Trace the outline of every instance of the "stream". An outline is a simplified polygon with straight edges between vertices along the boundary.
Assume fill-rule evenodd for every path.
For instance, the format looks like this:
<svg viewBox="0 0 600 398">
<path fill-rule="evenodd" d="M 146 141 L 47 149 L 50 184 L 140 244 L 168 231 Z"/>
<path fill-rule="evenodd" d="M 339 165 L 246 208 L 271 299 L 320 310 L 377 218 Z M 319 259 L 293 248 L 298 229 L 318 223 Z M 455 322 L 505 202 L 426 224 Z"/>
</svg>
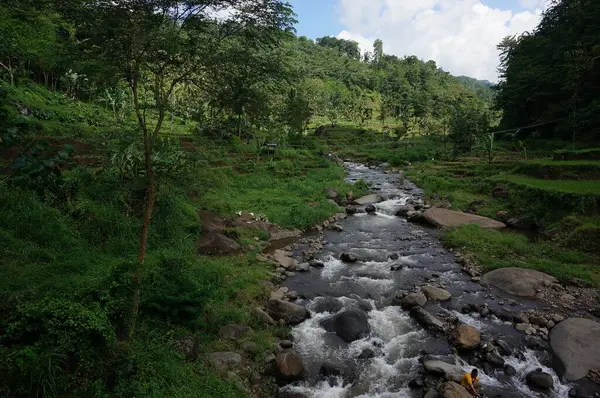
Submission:
<svg viewBox="0 0 600 398">
<path fill-rule="evenodd" d="M 423 390 L 410 390 L 409 383 L 422 374 L 422 366 L 419 360 L 425 353 L 453 358 L 452 348 L 444 335 L 438 336 L 420 326 L 400 307 L 391 303 L 398 291 L 410 291 L 417 285 L 428 283 L 442 287 L 453 295 L 448 302 L 427 302 L 424 308 L 431 313 L 457 317 L 460 322 L 476 327 L 482 334 L 482 339 L 501 339 L 517 351 L 514 356 L 504 356 L 505 361 L 517 370 L 516 376 L 506 376 L 501 368 L 488 376 L 480 369 L 480 384 L 486 397 L 568 397 L 570 386 L 561 384 L 550 364 L 550 357 L 545 351 L 535 352 L 524 348 L 524 335 L 514 329 L 511 322 L 504 322 L 494 316 L 483 319 L 473 314 L 463 314 L 460 309 L 466 305 L 487 303 L 495 311 L 521 311 L 539 305 L 535 302 L 516 298 L 519 306 L 507 310 L 504 301 L 512 297 L 471 281 L 454 260 L 454 254 L 444 249 L 437 230 L 408 222 L 395 214 L 397 208 L 410 200 L 420 200 L 423 191 L 407 180 L 402 187 L 399 174 L 386 174 L 383 170 L 346 162 L 347 181 L 365 180 L 385 200 L 376 204 L 377 214 L 359 213 L 348 217 L 340 223 L 344 230 L 340 232 L 326 231 L 324 248 L 317 257 L 325 266 L 286 280 L 284 285 L 300 294 L 297 303 L 311 310 L 311 318 L 292 329 L 295 349 L 302 355 L 305 367 L 305 380 L 284 387 L 281 391 L 289 396 L 324 398 L 371 397 L 423 397 Z M 321 328 L 320 322 L 332 316 L 330 312 L 317 313 L 315 309 L 327 297 L 339 298 L 344 310 L 354 308 L 368 309 L 370 332 L 368 337 L 348 343 Z M 551 394 L 539 394 L 530 390 L 525 382 L 525 375 L 538 367 L 554 376 L 555 386 Z M 320 370 L 324 363 L 332 363 L 344 370 L 341 374 L 324 376 Z M 339 260 L 341 253 L 352 253 L 360 259 L 356 264 L 346 264 Z M 467 358 L 456 357 L 455 362 L 466 370 L 473 367 L 466 362 Z"/>
</svg>

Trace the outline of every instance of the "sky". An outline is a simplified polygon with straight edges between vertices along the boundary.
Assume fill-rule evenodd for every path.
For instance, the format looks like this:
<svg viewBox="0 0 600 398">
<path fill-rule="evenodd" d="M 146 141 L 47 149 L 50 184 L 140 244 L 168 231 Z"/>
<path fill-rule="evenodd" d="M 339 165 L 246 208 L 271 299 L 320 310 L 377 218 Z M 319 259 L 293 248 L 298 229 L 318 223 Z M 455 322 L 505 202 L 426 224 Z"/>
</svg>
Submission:
<svg viewBox="0 0 600 398">
<path fill-rule="evenodd" d="M 541 14 L 547 7 L 546 0 L 289 0 L 298 16 L 297 34 L 313 39 L 324 36 L 333 36 L 357 41 L 363 50 L 371 50 L 374 39 L 383 39 L 385 53 L 399 56 L 414 55 L 425 60 L 434 60 L 443 69 L 455 75 L 465 75 L 494 82 L 498 80 L 499 55 L 496 45 L 506 36 L 534 30 L 540 20 Z"/>
</svg>

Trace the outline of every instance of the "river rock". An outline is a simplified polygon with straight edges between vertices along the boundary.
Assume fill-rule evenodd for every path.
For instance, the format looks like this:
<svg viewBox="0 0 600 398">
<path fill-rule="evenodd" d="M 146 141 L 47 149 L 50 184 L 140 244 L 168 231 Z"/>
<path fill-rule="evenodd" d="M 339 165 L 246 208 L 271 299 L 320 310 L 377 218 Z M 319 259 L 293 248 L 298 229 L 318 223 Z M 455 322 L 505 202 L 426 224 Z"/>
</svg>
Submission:
<svg viewBox="0 0 600 398">
<path fill-rule="evenodd" d="M 428 389 L 430 390 L 427 390 L 423 397 L 424 398 L 439 398 L 439 396 L 436 390 L 432 389 Z"/>
<path fill-rule="evenodd" d="M 331 227 L 331 229 L 337 232 L 343 232 L 344 230 L 343 226 L 339 224 L 333 224 Z"/>
<path fill-rule="evenodd" d="M 345 209 L 346 214 L 351 215 L 357 214 L 358 210 L 356 207 L 352 206 L 347 206 Z"/>
<path fill-rule="evenodd" d="M 421 288 L 427 299 L 434 301 L 446 301 L 451 299 L 451 294 L 446 290 L 429 285 L 426 285 Z"/>
<path fill-rule="evenodd" d="M 320 297 L 314 300 L 316 301 L 312 307 L 312 310 L 317 313 L 330 312 L 328 313 L 335 314 L 343 308 L 343 303 L 339 299 L 332 297 Z"/>
<path fill-rule="evenodd" d="M 498 354 L 494 352 L 490 352 L 486 354 L 485 358 L 486 360 L 492 367 L 497 368 L 503 368 L 505 364 L 505 362 L 503 358 Z"/>
<path fill-rule="evenodd" d="M 481 340 L 481 335 L 479 331 L 473 327 L 468 325 L 459 325 L 453 332 L 450 338 L 453 343 L 457 348 L 469 350 L 477 348 Z"/>
<path fill-rule="evenodd" d="M 550 374 L 540 371 L 533 371 L 526 375 L 527 384 L 530 386 L 545 390 L 553 389 L 554 383 L 553 379 Z"/>
<path fill-rule="evenodd" d="M 274 319 L 261 308 L 260 307 L 256 307 L 253 311 L 257 318 L 262 322 L 268 325 L 275 325 L 276 323 Z"/>
<path fill-rule="evenodd" d="M 508 376 L 514 376 L 517 374 L 517 370 L 512 366 L 508 364 L 505 364 L 503 368 L 504 373 Z"/>
<path fill-rule="evenodd" d="M 526 217 L 521 217 L 523 218 L 511 218 L 506 221 L 506 223 L 508 226 L 516 229 L 531 230 L 536 228 L 536 224 L 534 220 L 531 219 Z"/>
<path fill-rule="evenodd" d="M 353 373 L 352 369 L 345 364 L 340 362 L 324 361 L 319 370 L 319 375 L 326 377 L 343 377 L 349 380 L 353 379 Z"/>
<path fill-rule="evenodd" d="M 528 324 L 529 322 L 529 318 L 523 313 L 519 313 L 521 314 L 517 314 L 514 318 L 514 322 L 518 324 Z"/>
<path fill-rule="evenodd" d="M 408 294 L 401 299 L 400 302 L 401 307 L 405 309 L 410 309 L 417 306 L 421 307 L 425 305 L 427 301 L 426 297 L 423 293 L 419 292 L 414 292 Z"/>
<path fill-rule="evenodd" d="M 278 379 L 285 382 L 291 382 L 301 380 L 304 373 L 304 366 L 302 358 L 295 350 L 288 349 L 280 352 L 277 356 L 275 360 Z"/>
<path fill-rule="evenodd" d="M 596 369 L 600 368 L 600 346 L 597 342 L 600 335 L 600 324 L 591 320 L 580 318 L 571 318 L 561 322 L 553 328 L 550 334 L 550 345 L 553 353 L 556 359 L 556 368 L 560 376 L 569 381 L 573 381 L 578 380 L 586 376 L 591 369 Z"/>
<path fill-rule="evenodd" d="M 558 282 L 556 278 L 541 272 L 529 269 L 519 268 L 502 268 L 491 271 L 485 274 L 482 279 L 483 283 L 494 286 L 512 295 L 524 297 L 535 297 L 538 289 L 546 285 Z"/>
<path fill-rule="evenodd" d="M 456 382 L 451 381 L 442 384 L 438 390 L 439 396 L 442 398 L 472 398 L 472 396 L 466 389 Z"/>
<path fill-rule="evenodd" d="M 444 322 L 438 318 L 421 307 L 413 307 L 410 311 L 410 315 L 418 322 L 424 327 L 434 329 L 440 331 L 445 331 Z"/>
<path fill-rule="evenodd" d="M 252 356 L 257 354 L 258 350 L 258 347 L 256 343 L 254 342 L 249 341 L 242 344 L 242 348 L 244 352 Z"/>
<path fill-rule="evenodd" d="M 226 372 L 227 370 L 240 367 L 243 363 L 243 360 L 240 354 L 233 352 L 216 352 L 209 354 L 208 359 L 207 358 L 209 364 L 218 371 L 222 372 Z"/>
<path fill-rule="evenodd" d="M 370 327 L 367 313 L 358 309 L 351 309 L 337 314 L 329 318 L 324 320 L 320 323 L 323 328 L 328 331 L 336 334 L 346 342 L 351 342 L 366 337 L 370 332 Z"/>
<path fill-rule="evenodd" d="M 371 195 L 364 196 L 355 200 L 354 200 L 353 204 L 356 205 L 366 205 L 375 203 L 379 202 L 381 198 L 376 194 L 369 194 Z"/>
<path fill-rule="evenodd" d="M 400 206 L 396 211 L 395 215 L 399 217 L 406 217 L 408 213 L 408 212 L 415 211 L 415 208 L 411 205 L 406 205 L 404 206 Z"/>
<path fill-rule="evenodd" d="M 538 326 L 543 327 L 547 325 L 548 321 L 549 320 L 544 317 L 539 315 L 534 315 L 530 317 L 530 323 L 531 323 Z"/>
<path fill-rule="evenodd" d="M 358 357 L 360 359 L 370 359 L 375 357 L 375 351 L 369 348 L 364 348 L 366 349 L 363 349 Z"/>
<path fill-rule="evenodd" d="M 274 260 L 278 263 L 280 267 L 284 268 L 284 269 L 292 271 L 295 270 L 298 263 L 295 259 L 291 258 L 285 251 L 281 250 L 276 250 L 273 255 Z"/>
<path fill-rule="evenodd" d="M 408 385 L 409 388 L 415 390 L 421 389 L 424 387 L 424 383 L 422 379 L 420 378 L 415 378 L 411 380 Z"/>
<path fill-rule="evenodd" d="M 431 208 L 426 210 L 423 214 L 424 219 L 428 221 L 431 224 L 438 227 L 458 227 L 462 225 L 473 224 L 478 225 L 482 228 L 489 229 L 500 229 L 506 227 L 503 223 L 489 218 L 442 208 Z"/>
<path fill-rule="evenodd" d="M 463 374 L 463 369 L 459 366 L 445 362 L 441 360 L 433 359 L 423 361 L 423 366 L 426 371 L 435 374 L 444 376 L 447 380 L 456 381 L 461 381 Z"/>
<path fill-rule="evenodd" d="M 358 258 L 354 255 L 350 253 L 344 253 L 340 255 L 340 260 L 347 263 L 356 263 L 358 260 Z"/>
<path fill-rule="evenodd" d="M 376 213 L 376 207 L 373 205 L 368 205 L 365 207 L 365 211 L 369 214 L 373 214 Z"/>
<path fill-rule="evenodd" d="M 196 337 L 190 334 L 191 335 L 186 335 L 180 338 L 175 341 L 174 347 L 176 351 L 184 356 L 186 361 L 196 361 L 200 353 L 200 345 Z"/>
<path fill-rule="evenodd" d="M 268 299 L 266 306 L 266 311 L 275 321 L 282 319 L 288 324 L 293 325 L 303 322 L 306 319 L 310 317 L 310 312 L 303 307 L 296 304 L 281 300 L 275 299 Z"/>
<path fill-rule="evenodd" d="M 249 327 L 242 325 L 232 324 L 227 325 L 219 327 L 219 336 L 224 339 L 232 341 L 238 340 L 244 337 L 253 330 Z"/>
<path fill-rule="evenodd" d="M 315 260 L 311 260 L 309 263 L 310 266 L 314 268 L 324 268 L 325 265 L 324 264 L 322 261 Z"/>
<path fill-rule="evenodd" d="M 297 271 L 300 272 L 308 272 L 310 269 L 310 264 L 308 263 L 300 263 L 296 268 Z"/>
<path fill-rule="evenodd" d="M 332 188 L 325 188 L 324 191 L 326 198 L 329 199 L 336 201 L 334 202 L 339 202 L 340 196 L 337 190 L 336 190 Z"/>
<path fill-rule="evenodd" d="M 200 254 L 215 255 L 231 255 L 240 252 L 242 248 L 236 241 L 220 233 L 208 233 L 202 234 L 196 245 L 197 249 Z"/>
</svg>

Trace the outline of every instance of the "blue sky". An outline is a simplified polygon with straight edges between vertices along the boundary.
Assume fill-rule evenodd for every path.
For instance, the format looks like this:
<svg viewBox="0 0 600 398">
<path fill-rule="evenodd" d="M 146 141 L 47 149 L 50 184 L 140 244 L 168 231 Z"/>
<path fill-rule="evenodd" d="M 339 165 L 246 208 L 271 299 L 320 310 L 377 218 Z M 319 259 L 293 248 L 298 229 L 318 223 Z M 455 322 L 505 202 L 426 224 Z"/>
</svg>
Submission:
<svg viewBox="0 0 600 398">
<path fill-rule="evenodd" d="M 415 55 L 426 60 L 434 60 L 444 69 L 456 75 L 462 74 L 493 81 L 497 80 L 498 53 L 495 46 L 506 36 L 533 30 L 539 21 L 541 13 L 546 7 L 546 0 L 288 0 L 294 8 L 299 22 L 296 27 L 298 35 L 314 38 L 330 35 L 357 41 L 363 50 L 371 50 L 374 39 L 381 38 L 384 42 L 384 52 L 398 56 Z"/>
<path fill-rule="evenodd" d="M 298 23 L 296 27 L 299 36 L 306 36 L 313 39 L 325 36 L 336 36 L 345 28 L 340 21 L 340 17 L 337 11 L 338 0 L 287 0 L 293 7 L 297 15 Z M 493 8 L 508 9 L 516 12 L 520 12 L 526 9 L 520 5 L 520 0 L 484 0 L 483 4 Z"/>
</svg>

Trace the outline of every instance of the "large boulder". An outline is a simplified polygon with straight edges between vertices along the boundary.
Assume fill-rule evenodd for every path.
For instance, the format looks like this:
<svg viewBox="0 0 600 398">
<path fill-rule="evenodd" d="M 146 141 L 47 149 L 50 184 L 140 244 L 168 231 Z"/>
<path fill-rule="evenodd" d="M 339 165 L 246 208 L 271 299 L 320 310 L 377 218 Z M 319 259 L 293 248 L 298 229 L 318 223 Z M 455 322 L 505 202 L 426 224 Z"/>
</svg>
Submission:
<svg viewBox="0 0 600 398">
<path fill-rule="evenodd" d="M 197 250 L 199 254 L 208 255 L 229 255 L 237 253 L 241 251 L 241 245 L 234 240 L 220 233 L 202 234 L 196 244 Z"/>
<path fill-rule="evenodd" d="M 317 313 L 328 312 L 332 314 L 336 313 L 342 309 L 344 305 L 339 299 L 332 297 L 319 297 L 314 300 L 314 305 L 312 306 L 312 310 Z"/>
<path fill-rule="evenodd" d="M 410 311 L 410 315 L 419 323 L 426 328 L 433 329 L 439 331 L 445 331 L 444 322 L 438 318 L 421 307 L 413 307 Z"/>
<path fill-rule="evenodd" d="M 459 325 L 453 332 L 450 338 L 452 342 L 457 348 L 462 349 L 469 350 L 477 348 L 481 340 L 481 335 L 479 331 L 473 327 L 468 325 Z"/>
<path fill-rule="evenodd" d="M 442 398 L 472 398 L 472 396 L 466 389 L 456 382 L 451 381 L 442 384 L 438 390 L 439 396 Z"/>
<path fill-rule="evenodd" d="M 288 324 L 293 325 L 298 324 L 310 317 L 309 311 L 303 307 L 296 304 L 281 300 L 272 298 L 267 301 L 266 308 L 267 314 L 277 321 L 283 319 Z"/>
<path fill-rule="evenodd" d="M 600 369 L 600 344 L 596 343 L 600 334 L 600 323 L 581 318 L 571 318 L 563 321 L 553 328 L 550 334 L 550 346 L 556 360 L 556 368 L 560 376 L 569 381 L 574 381 L 585 377 L 591 369 Z"/>
<path fill-rule="evenodd" d="M 423 292 L 428 299 L 432 301 L 446 301 L 451 299 L 451 293 L 443 289 L 439 288 L 430 285 L 426 285 L 421 288 Z"/>
<path fill-rule="evenodd" d="M 372 194 L 370 195 L 364 196 L 355 200 L 354 200 L 353 204 L 356 205 L 366 205 L 376 203 L 380 201 L 382 199 L 376 194 Z"/>
<path fill-rule="evenodd" d="M 489 229 L 501 229 L 506 227 L 506 225 L 498 221 L 489 218 L 442 208 L 431 208 L 426 210 L 423 214 L 424 219 L 434 226 L 443 227 L 458 227 L 464 225 L 471 224 L 478 225 L 482 228 Z"/>
<path fill-rule="evenodd" d="M 554 386 L 554 381 L 551 375 L 547 373 L 537 370 L 538 371 L 533 371 L 527 374 L 526 379 L 527 383 L 529 386 L 544 390 L 551 390 Z"/>
<path fill-rule="evenodd" d="M 218 371 L 223 372 L 227 371 L 231 369 L 241 367 L 243 363 L 243 359 L 240 354 L 233 352 L 216 352 L 209 354 L 208 359 L 207 358 L 209 364 Z"/>
<path fill-rule="evenodd" d="M 321 322 L 321 326 L 328 331 L 336 334 L 346 342 L 351 342 L 366 337 L 370 332 L 370 327 L 367 313 L 358 309 L 350 309 L 350 310 L 339 313 Z"/>
<path fill-rule="evenodd" d="M 455 381 L 460 381 L 464 373 L 463 369 L 459 366 L 445 362 L 441 360 L 433 359 L 423 361 L 423 366 L 426 371 L 430 373 L 443 376 L 446 380 Z"/>
<path fill-rule="evenodd" d="M 248 327 L 243 325 L 231 324 L 229 325 L 221 326 L 219 329 L 219 336 L 224 339 L 234 341 L 238 340 L 244 337 L 253 330 Z"/>
<path fill-rule="evenodd" d="M 559 281 L 554 277 L 535 270 L 514 267 L 512 268 L 503 268 L 494 270 L 485 274 L 482 279 L 482 282 L 496 287 L 512 295 L 524 297 L 535 297 L 538 289 L 544 286 L 549 286 Z"/>
<path fill-rule="evenodd" d="M 302 358 L 295 350 L 287 349 L 280 352 L 277 356 L 275 361 L 278 379 L 284 382 L 293 382 L 302 379 L 304 372 L 304 366 Z"/>
</svg>

